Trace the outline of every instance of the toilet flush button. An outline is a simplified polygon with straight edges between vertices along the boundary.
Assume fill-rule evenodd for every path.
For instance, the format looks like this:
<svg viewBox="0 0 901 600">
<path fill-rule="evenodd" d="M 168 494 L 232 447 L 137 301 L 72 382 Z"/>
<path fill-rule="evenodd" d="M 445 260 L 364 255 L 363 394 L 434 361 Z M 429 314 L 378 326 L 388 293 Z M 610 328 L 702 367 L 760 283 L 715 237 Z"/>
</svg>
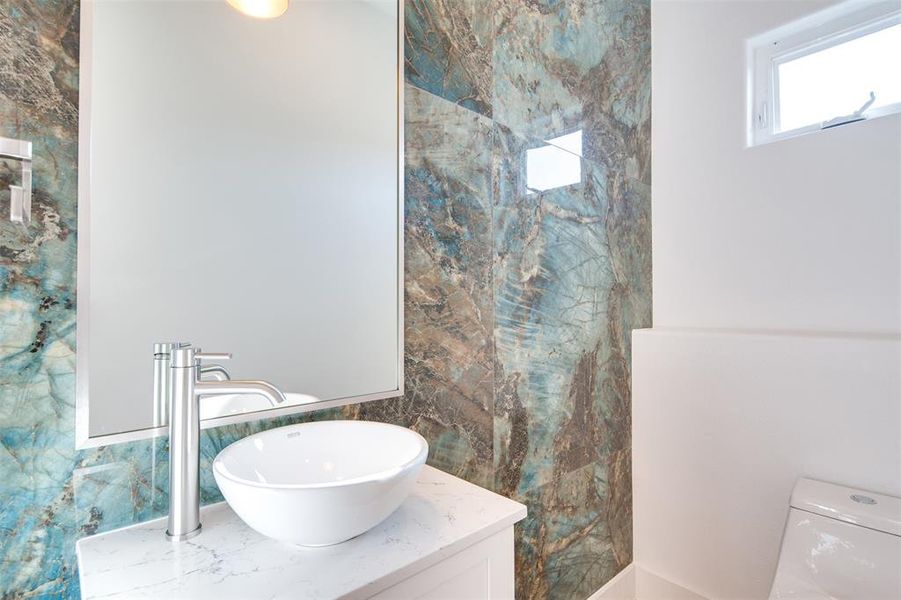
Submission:
<svg viewBox="0 0 901 600">
<path fill-rule="evenodd" d="M 868 505 L 874 505 L 878 502 L 873 498 L 868 496 L 857 494 L 853 494 L 849 496 L 851 500 L 857 503 Z"/>
</svg>

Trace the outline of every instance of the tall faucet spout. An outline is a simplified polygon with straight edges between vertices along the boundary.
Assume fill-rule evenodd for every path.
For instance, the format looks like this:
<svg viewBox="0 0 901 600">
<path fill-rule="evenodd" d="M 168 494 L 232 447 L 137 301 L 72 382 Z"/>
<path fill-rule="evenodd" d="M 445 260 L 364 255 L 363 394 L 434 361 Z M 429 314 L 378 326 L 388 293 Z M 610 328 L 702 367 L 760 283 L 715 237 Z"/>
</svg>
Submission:
<svg viewBox="0 0 901 600">
<path fill-rule="evenodd" d="M 286 402 L 286 396 L 278 389 L 265 381 L 253 380 L 229 380 L 225 381 L 199 381 L 195 383 L 196 396 L 227 395 L 244 395 L 251 394 L 264 396 L 273 406 Z"/>
<path fill-rule="evenodd" d="M 286 396 L 274 386 L 264 381 L 246 380 L 201 381 L 202 360 L 221 360 L 229 358 L 228 354 L 202 353 L 191 347 L 180 347 L 172 350 L 169 383 L 172 387 L 166 392 L 170 402 L 169 438 L 170 470 L 169 511 L 166 534 L 169 539 L 179 541 L 189 539 L 201 531 L 200 512 L 200 425 L 199 402 L 203 396 L 224 395 L 262 395 L 273 405 L 284 403 Z"/>
</svg>

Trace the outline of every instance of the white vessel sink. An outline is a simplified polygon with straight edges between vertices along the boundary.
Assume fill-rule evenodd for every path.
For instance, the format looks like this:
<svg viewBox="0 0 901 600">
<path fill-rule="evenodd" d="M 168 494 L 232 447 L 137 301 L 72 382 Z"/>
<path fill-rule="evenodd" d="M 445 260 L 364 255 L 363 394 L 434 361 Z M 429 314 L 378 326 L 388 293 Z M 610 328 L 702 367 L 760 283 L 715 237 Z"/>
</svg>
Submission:
<svg viewBox="0 0 901 600">
<path fill-rule="evenodd" d="M 250 436 L 228 446 L 214 460 L 213 471 L 217 483 L 228 504 L 249 526 L 266 536 L 290 543 L 307 546 L 321 546 L 339 543 L 361 534 L 378 524 L 398 508 L 411 491 L 428 453 L 428 444 L 422 436 L 406 428 L 382 423 L 359 421 L 323 421 L 276 428 Z"/>
</svg>

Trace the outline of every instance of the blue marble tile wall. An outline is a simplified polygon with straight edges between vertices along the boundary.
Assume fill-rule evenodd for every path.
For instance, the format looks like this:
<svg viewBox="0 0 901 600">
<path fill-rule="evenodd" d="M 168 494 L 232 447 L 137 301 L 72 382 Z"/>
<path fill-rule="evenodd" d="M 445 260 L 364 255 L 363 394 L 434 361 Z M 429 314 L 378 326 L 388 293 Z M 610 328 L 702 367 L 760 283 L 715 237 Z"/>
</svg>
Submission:
<svg viewBox="0 0 901 600">
<path fill-rule="evenodd" d="M 288 419 L 270 420 L 204 432 L 203 500 L 220 499 L 207 465 L 221 447 L 251 432 L 303 419 L 368 418 L 408 425 L 428 437 L 433 465 L 527 503 L 530 515 L 517 531 L 518 598 L 585 598 L 632 560 L 630 436 L 630 330 L 651 325 L 650 165 L 650 9 L 648 0 L 406 0 L 406 397 Z M 0 135 L 35 141 L 35 223 L 26 229 L 8 222 L 8 203 L 0 201 L 0 598 L 78 597 L 74 543 L 79 537 L 164 514 L 167 498 L 166 440 L 147 441 L 82 451 L 74 450 L 75 269 L 79 4 L 77 0 L 4 0 L 0 5 Z M 0 190 L 16 180 L 15 165 L 0 161 Z"/>
</svg>

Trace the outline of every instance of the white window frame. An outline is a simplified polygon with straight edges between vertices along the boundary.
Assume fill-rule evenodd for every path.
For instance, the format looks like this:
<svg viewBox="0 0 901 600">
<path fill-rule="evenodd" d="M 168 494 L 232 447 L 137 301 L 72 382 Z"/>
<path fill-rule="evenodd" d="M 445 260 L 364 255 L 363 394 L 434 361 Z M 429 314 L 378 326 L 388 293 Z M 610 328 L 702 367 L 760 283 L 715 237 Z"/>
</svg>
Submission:
<svg viewBox="0 0 901 600">
<path fill-rule="evenodd" d="M 778 85 L 778 68 L 780 64 L 850 41 L 901 22 L 901 10 L 897 1 L 850 0 L 747 40 L 748 82 L 748 146 L 755 146 L 822 130 L 822 124 L 818 123 L 787 131 L 777 132 L 779 122 Z M 867 110 L 864 114 L 866 120 L 901 112 L 901 102 Z M 849 107 L 849 114 L 860 107 Z M 861 105 L 867 98 L 861 97 Z"/>
</svg>

